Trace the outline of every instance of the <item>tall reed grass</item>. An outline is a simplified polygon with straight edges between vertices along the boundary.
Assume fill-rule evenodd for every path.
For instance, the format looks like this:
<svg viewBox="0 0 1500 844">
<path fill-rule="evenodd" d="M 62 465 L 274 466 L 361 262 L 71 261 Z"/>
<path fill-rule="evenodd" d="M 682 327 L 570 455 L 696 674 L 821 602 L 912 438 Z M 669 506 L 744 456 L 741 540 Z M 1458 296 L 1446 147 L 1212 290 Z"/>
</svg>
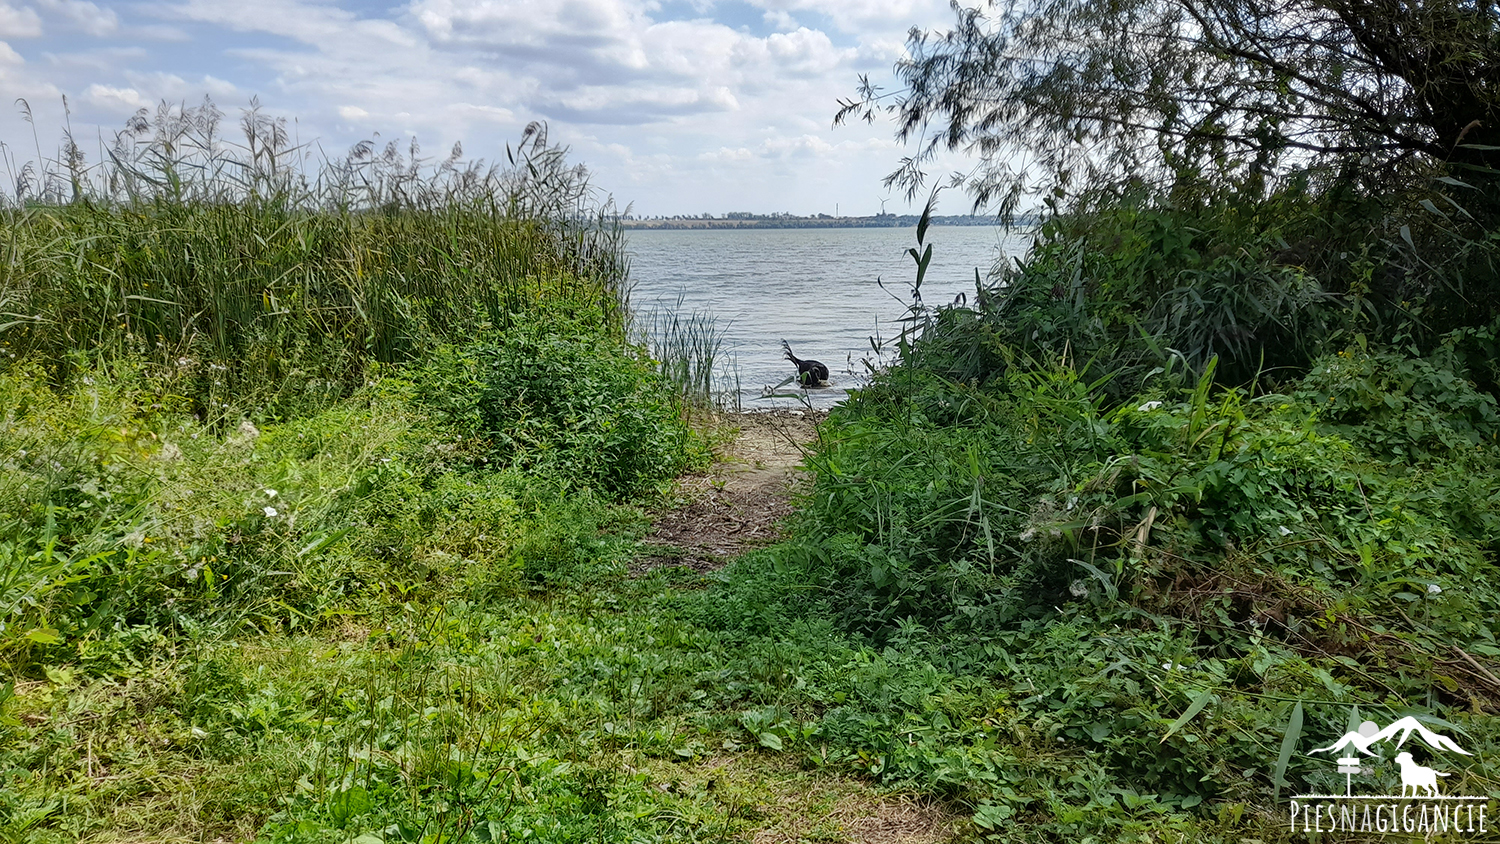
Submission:
<svg viewBox="0 0 1500 844">
<path fill-rule="evenodd" d="M 713 314 L 699 311 L 685 312 L 680 296 L 673 306 L 659 305 L 646 313 L 635 329 L 642 343 L 649 347 L 659 370 L 675 388 L 688 408 L 741 411 L 739 373 L 732 354 L 726 355 L 724 348 L 724 333 Z"/>
<path fill-rule="evenodd" d="M 137 356 L 153 362 L 169 392 L 205 409 L 233 394 L 344 392 L 362 382 L 369 363 L 407 360 L 437 343 L 508 325 L 515 315 L 544 300 L 563 298 L 603 309 L 623 333 L 628 265 L 612 202 L 596 193 L 583 166 L 568 164 L 565 149 L 549 143 L 544 125 L 532 124 L 500 165 L 465 159 L 459 144 L 441 161 L 424 158 L 418 145 L 360 143 L 336 160 L 291 143 L 284 120 L 266 116 L 254 100 L 239 121 L 243 141 L 230 144 L 219 135 L 222 113 L 207 99 L 201 106 L 141 110 L 92 166 L 67 132 L 58 156 L 10 166 L 13 188 L 0 202 L 0 366 L 40 359 L 62 383 L 94 357 Z"/>
</svg>

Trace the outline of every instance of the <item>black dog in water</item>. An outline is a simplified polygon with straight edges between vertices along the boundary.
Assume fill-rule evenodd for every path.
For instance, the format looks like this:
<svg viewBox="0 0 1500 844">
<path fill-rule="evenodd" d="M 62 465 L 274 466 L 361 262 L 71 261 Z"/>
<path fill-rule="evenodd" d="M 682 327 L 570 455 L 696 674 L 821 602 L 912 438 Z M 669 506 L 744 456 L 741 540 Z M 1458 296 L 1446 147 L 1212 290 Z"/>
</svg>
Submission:
<svg viewBox="0 0 1500 844">
<path fill-rule="evenodd" d="M 782 343 L 786 359 L 796 365 L 798 369 L 797 380 L 802 387 L 819 387 L 828 385 L 829 369 L 822 363 L 815 360 L 803 360 L 795 357 L 787 341 L 783 340 Z"/>
</svg>

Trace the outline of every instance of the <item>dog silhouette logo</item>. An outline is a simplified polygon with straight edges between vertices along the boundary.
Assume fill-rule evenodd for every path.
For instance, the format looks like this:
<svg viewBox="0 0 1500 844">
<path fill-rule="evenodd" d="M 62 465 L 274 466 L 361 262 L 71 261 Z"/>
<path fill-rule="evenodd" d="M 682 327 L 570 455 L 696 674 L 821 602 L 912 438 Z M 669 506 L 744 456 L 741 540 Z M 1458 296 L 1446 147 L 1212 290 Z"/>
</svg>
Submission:
<svg viewBox="0 0 1500 844">
<path fill-rule="evenodd" d="M 1402 782 L 1402 796 L 1406 796 L 1409 788 L 1411 796 L 1416 797 L 1418 789 L 1425 790 L 1425 796 L 1434 797 L 1438 796 L 1437 777 L 1446 777 L 1450 775 L 1415 763 L 1410 753 L 1404 751 L 1395 757 L 1395 761 L 1399 764 Z"/>
</svg>

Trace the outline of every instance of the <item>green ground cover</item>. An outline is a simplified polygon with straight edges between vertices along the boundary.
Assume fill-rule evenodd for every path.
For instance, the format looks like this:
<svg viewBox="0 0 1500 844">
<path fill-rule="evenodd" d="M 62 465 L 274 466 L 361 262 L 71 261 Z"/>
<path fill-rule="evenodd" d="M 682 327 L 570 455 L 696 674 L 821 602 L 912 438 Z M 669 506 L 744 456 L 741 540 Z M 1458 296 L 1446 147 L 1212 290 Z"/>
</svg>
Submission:
<svg viewBox="0 0 1500 844">
<path fill-rule="evenodd" d="M 534 136 L 516 168 L 485 172 L 451 162 L 416 188 L 405 163 L 354 155 L 340 167 L 363 167 L 388 191 L 343 204 L 268 165 L 220 196 L 160 174 L 134 195 L 8 207 L 3 218 L 7 354 L 0 372 L 0 832 L 3 840 L 358 842 L 859 840 L 860 821 L 907 794 L 924 798 L 922 836 L 1009 841 L 1287 840 L 1286 794 L 1342 787 L 1331 766 L 1305 753 L 1363 719 L 1416 715 L 1475 754 L 1446 758 L 1446 793 L 1500 794 L 1487 762 L 1498 749 L 1495 537 L 1500 526 L 1494 327 L 1477 318 L 1442 329 L 1407 317 L 1460 310 L 1437 281 L 1403 299 L 1355 283 L 1382 277 L 1371 249 L 1349 279 L 1330 266 L 1295 264 L 1274 219 L 1318 216 L 1311 198 L 1283 195 L 1261 214 L 1142 201 L 1057 216 L 1031 255 L 962 307 L 913 310 L 894 366 L 829 418 L 805 460 L 811 476 L 783 540 L 708 576 L 670 569 L 629 577 L 652 508 L 670 499 L 674 477 L 711 459 L 708 439 L 688 424 L 713 332 L 679 335 L 699 364 L 651 360 L 630 342 L 618 235 L 587 201 L 585 176 Z M 1481 273 L 1489 242 L 1472 241 L 1467 272 Z M 1389 765 L 1367 779 L 1400 787 Z"/>
</svg>

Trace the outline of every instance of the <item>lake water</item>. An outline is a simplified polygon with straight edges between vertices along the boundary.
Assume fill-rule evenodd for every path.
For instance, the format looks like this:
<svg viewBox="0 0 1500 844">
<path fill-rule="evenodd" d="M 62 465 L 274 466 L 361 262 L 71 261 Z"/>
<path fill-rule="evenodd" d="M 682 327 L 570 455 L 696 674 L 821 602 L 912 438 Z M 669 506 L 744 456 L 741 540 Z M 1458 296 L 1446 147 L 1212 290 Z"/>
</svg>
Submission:
<svg viewBox="0 0 1500 844">
<path fill-rule="evenodd" d="M 801 391 L 795 385 L 781 386 L 780 393 L 804 396 L 813 407 L 826 408 L 844 399 L 848 389 L 864 384 L 865 361 L 873 358 L 872 337 L 891 345 L 910 302 L 910 286 L 915 277 L 914 263 L 906 250 L 916 245 L 915 228 L 860 228 L 852 229 L 634 230 L 627 232 L 632 261 L 632 306 L 639 315 L 661 307 L 711 314 L 724 336 L 725 387 L 732 396 L 736 377 L 741 408 L 751 410 L 802 406 L 800 399 L 763 395 L 796 371 L 783 357 L 780 342 L 787 339 L 798 357 L 818 360 L 830 367 L 832 388 Z M 1030 234 L 989 227 L 933 226 L 926 233 L 934 253 L 921 291 L 928 306 L 950 302 L 961 292 L 973 298 L 976 267 L 985 276 L 1001 255 L 1020 257 L 1030 242 Z"/>
</svg>

